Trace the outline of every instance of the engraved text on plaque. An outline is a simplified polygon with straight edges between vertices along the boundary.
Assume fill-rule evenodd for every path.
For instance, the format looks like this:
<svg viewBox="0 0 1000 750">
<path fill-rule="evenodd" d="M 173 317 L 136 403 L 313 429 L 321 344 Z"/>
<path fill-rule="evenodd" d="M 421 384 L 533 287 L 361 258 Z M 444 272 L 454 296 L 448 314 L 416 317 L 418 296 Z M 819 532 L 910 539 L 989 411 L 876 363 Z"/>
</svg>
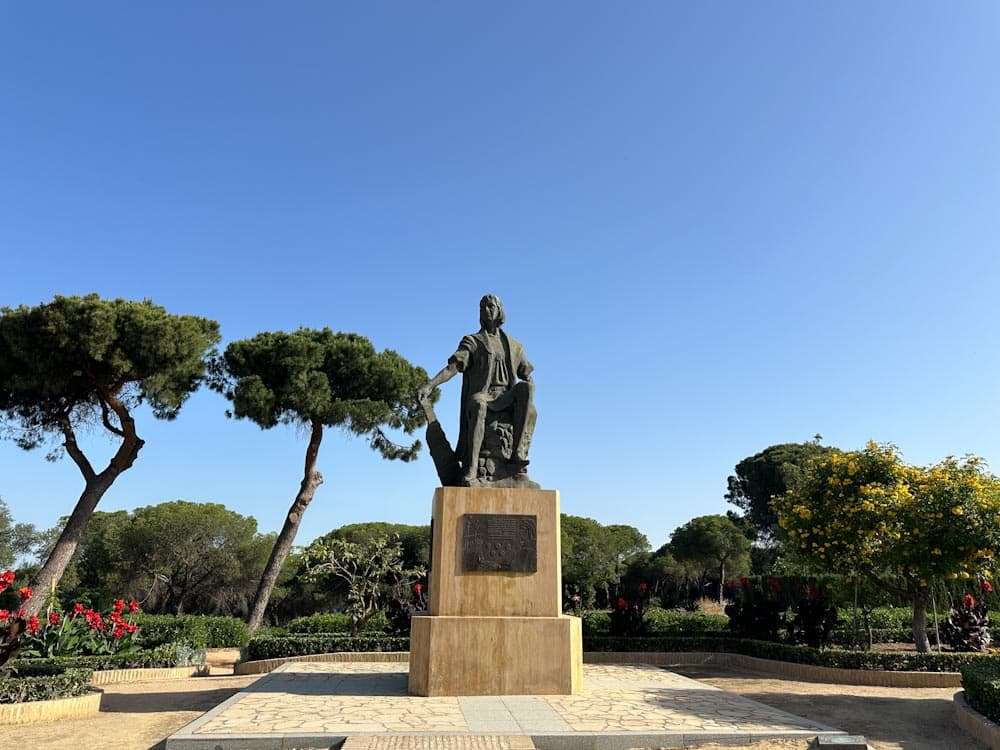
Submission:
<svg viewBox="0 0 1000 750">
<path fill-rule="evenodd" d="M 489 514 L 463 514 L 462 566 L 464 571 L 473 572 L 480 571 L 537 572 L 537 517 L 533 515 Z"/>
</svg>

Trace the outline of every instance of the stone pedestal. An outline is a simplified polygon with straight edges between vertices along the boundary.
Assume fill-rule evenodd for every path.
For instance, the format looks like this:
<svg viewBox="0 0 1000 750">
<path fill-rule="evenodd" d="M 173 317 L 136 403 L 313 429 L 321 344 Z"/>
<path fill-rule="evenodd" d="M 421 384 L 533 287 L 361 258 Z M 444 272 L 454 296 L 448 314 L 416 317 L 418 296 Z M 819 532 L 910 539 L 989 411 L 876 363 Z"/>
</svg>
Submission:
<svg viewBox="0 0 1000 750">
<path fill-rule="evenodd" d="M 549 694 L 574 694 L 581 690 L 582 646 L 580 619 L 561 614 L 561 565 L 558 492 L 545 490 L 439 487 L 434 495 L 429 615 L 412 617 L 409 680 L 409 693 L 426 696 Z M 472 517 L 489 516 L 495 530 L 473 540 L 464 538 Z M 514 566 L 522 571 L 505 569 L 517 552 L 523 552 Z M 529 559 L 534 551 L 534 571 Z"/>
</svg>

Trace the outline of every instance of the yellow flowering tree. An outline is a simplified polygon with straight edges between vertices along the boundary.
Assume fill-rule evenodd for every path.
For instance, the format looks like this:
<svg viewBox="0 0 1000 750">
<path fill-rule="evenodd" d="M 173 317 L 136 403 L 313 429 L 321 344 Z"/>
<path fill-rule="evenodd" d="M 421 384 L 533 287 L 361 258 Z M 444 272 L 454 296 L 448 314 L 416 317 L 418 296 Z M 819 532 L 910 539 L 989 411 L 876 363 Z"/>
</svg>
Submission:
<svg viewBox="0 0 1000 750">
<path fill-rule="evenodd" d="M 948 579 L 988 578 L 995 571 L 1000 543 L 1000 484 L 978 457 L 948 458 L 930 468 L 904 464 L 893 446 L 870 442 L 863 451 L 833 453 L 814 462 L 807 470 L 805 480 L 795 490 L 774 499 L 772 503 L 791 546 L 814 568 L 869 579 L 872 583 L 913 603 L 913 632 L 917 651 L 930 651 L 925 617 L 932 583 Z"/>
</svg>

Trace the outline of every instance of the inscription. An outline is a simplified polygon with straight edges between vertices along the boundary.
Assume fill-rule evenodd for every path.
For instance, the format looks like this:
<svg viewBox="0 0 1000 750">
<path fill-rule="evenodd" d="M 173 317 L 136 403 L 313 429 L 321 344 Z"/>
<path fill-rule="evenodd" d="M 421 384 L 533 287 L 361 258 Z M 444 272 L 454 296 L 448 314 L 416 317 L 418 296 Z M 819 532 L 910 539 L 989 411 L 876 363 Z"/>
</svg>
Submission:
<svg viewBox="0 0 1000 750">
<path fill-rule="evenodd" d="M 474 572 L 478 571 L 537 572 L 537 517 L 533 515 L 487 514 L 464 514 L 462 565 L 464 571 Z"/>
</svg>

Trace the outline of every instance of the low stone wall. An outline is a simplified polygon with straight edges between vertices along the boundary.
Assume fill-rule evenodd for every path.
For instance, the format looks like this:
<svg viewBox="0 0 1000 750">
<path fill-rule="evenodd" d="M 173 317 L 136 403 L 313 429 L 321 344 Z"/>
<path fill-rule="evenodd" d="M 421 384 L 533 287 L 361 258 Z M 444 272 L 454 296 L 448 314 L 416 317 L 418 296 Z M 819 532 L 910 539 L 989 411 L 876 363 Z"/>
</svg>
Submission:
<svg viewBox="0 0 1000 750">
<path fill-rule="evenodd" d="M 1000 726 L 976 711 L 966 702 L 964 691 L 955 694 L 954 701 L 957 722 L 964 731 L 993 750 L 1000 750 Z"/>
<path fill-rule="evenodd" d="M 409 652 L 339 652 L 333 653 L 298 656 L 245 662 L 236 665 L 234 669 L 234 675 L 247 675 L 267 673 L 288 662 L 408 662 L 409 658 Z"/>
<path fill-rule="evenodd" d="M 0 704 L 0 725 L 23 724 L 45 721 L 87 717 L 99 714 L 102 695 L 102 690 L 93 687 L 90 693 L 80 696 L 22 703 Z"/>
<path fill-rule="evenodd" d="M 917 672 L 858 670 L 826 667 L 771 660 L 730 653 L 700 652 L 584 652 L 584 663 L 641 663 L 661 666 L 711 664 L 764 671 L 799 680 L 866 686 L 932 688 L 961 687 L 961 673 L 943 672 Z"/>
<path fill-rule="evenodd" d="M 102 685 L 116 683 L 152 680 L 178 679 L 199 676 L 204 676 L 210 673 L 209 665 L 192 665 L 183 667 L 165 668 L 144 668 L 94 671 L 91 681 L 91 685 Z"/>
</svg>

